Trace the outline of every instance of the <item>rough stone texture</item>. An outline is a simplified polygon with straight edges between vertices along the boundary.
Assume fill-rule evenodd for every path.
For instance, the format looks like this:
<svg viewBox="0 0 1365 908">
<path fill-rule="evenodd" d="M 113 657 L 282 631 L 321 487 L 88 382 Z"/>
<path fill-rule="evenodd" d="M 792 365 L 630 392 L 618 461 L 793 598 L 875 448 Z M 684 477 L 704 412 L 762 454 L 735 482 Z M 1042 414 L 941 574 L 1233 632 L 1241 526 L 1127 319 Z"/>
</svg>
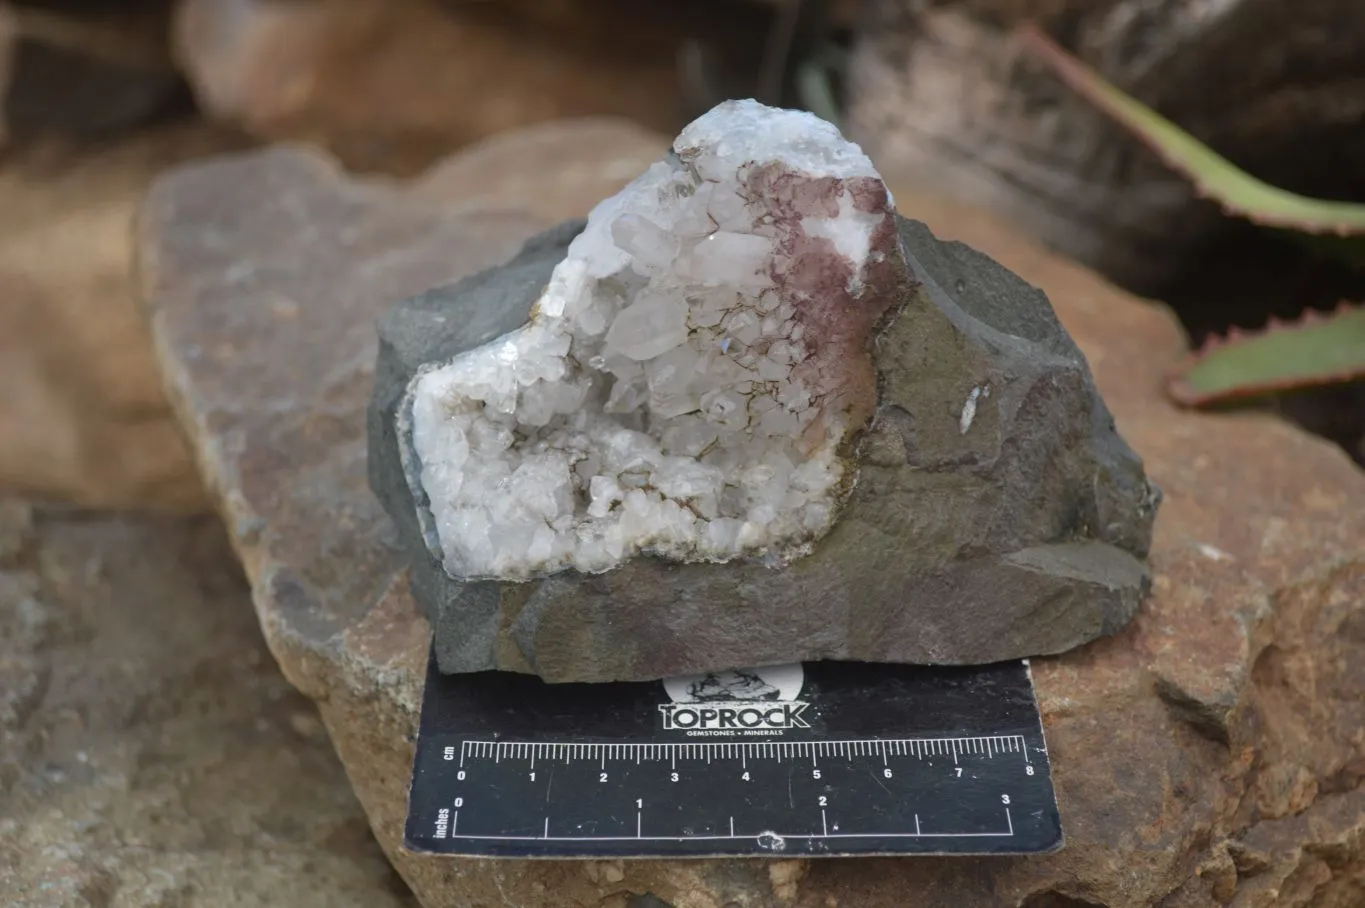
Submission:
<svg viewBox="0 0 1365 908">
<path fill-rule="evenodd" d="M 902 221 L 901 234 L 918 287 L 875 347 L 881 399 L 861 456 L 858 484 L 833 530 L 810 554 L 777 571 L 753 559 L 718 565 L 637 557 L 601 575 L 564 571 L 537 582 L 465 582 L 447 573 L 424 539 L 396 428 L 409 383 L 421 365 L 449 359 L 522 325 L 580 225 L 568 223 L 534 241 L 506 266 L 415 298 L 386 314 L 380 323 L 380 350 L 370 428 L 370 480 L 413 556 L 412 587 L 435 629 L 437 657 L 443 671 L 527 670 L 553 681 L 638 680 L 734 667 L 820 659 L 974 664 L 1062 651 L 1119 629 L 1134 615 L 1147 580 L 1143 565 L 1158 497 L 1095 392 L 1083 357 L 1058 323 L 1045 297 L 984 256 L 958 244 L 941 244 L 919 223 Z M 962 431 L 961 407 L 983 385 L 992 391 L 978 402 L 970 431 Z"/>
<path fill-rule="evenodd" d="M 618 114 L 656 128 L 674 128 L 680 115 L 675 60 L 676 45 L 687 34 L 705 35 L 724 44 L 741 44 L 734 20 L 756 13 L 730 1 L 683 4 L 641 4 L 625 0 L 590 0 L 578 3 L 447 3 L 431 0 L 186 0 L 179 9 L 175 30 L 178 55 L 204 109 L 263 137 L 321 141 L 354 168 L 412 171 L 458 146 L 510 128 L 557 117 Z"/>
<path fill-rule="evenodd" d="M 631 893 L 651 892 L 679 908 L 868 908 L 906 905 L 1144 908 L 1352 908 L 1365 895 L 1365 677 L 1361 603 L 1365 588 L 1365 478 L 1337 449 L 1265 415 L 1203 415 L 1175 411 L 1160 395 L 1161 375 L 1184 347 L 1175 321 L 978 213 L 896 185 L 897 203 L 942 234 L 968 242 L 1047 291 L 1085 355 L 1121 427 L 1166 493 L 1153 544 L 1154 594 L 1124 632 L 1064 656 L 1033 661 L 1068 839 L 1061 853 L 1037 858 L 780 862 L 510 862 L 427 859 L 401 850 L 401 828 L 428 634 L 387 544 L 386 521 L 366 490 L 363 411 L 372 380 L 373 320 L 408 280 L 420 287 L 451 280 L 503 260 L 538 226 L 536 219 L 441 217 L 422 204 L 347 184 L 318 162 L 285 151 L 182 170 L 159 185 L 144 210 L 141 239 L 146 293 L 167 375 L 248 573 L 267 638 L 291 681 L 316 700 L 383 847 L 427 907 L 624 908 Z M 576 166 L 569 144 L 544 158 L 542 169 Z M 397 250 L 439 228 L 442 236 Z"/>
<path fill-rule="evenodd" d="M 34 510 L 13 499 L 0 499 L 0 903 L 9 908 L 100 906 L 111 908 L 199 908 L 263 906 L 398 908 L 415 904 L 376 846 L 312 704 L 289 687 L 270 658 L 251 613 L 247 590 L 219 524 L 211 518 L 155 518 Z"/>
<path fill-rule="evenodd" d="M 1025 22 L 1036 21 L 1108 78 L 1244 167 L 1278 185 L 1335 198 L 1360 197 L 1365 108 L 1365 6 L 1354 0 L 1307 0 L 1287 7 L 1281 0 L 1171 0 L 1155 5 L 1142 0 L 963 0 L 935 3 L 871 0 L 849 71 L 848 130 L 890 177 L 912 178 L 1004 213 L 1054 247 L 1132 286 L 1149 289 L 1170 276 L 1197 241 L 1219 228 L 1216 207 L 1198 201 L 1191 185 L 1098 111 L 1020 55 L 1009 40 L 1010 30 Z"/>
<path fill-rule="evenodd" d="M 187 446 L 169 411 L 157 372 L 146 327 L 134 304 L 132 226 L 135 208 L 153 175 L 165 166 L 241 144 L 240 139 L 196 124 L 155 129 L 96 149 L 46 148 L 13 149 L 0 164 L 0 398 L 0 490 L 106 507 L 202 509 L 207 501 Z"/>
</svg>

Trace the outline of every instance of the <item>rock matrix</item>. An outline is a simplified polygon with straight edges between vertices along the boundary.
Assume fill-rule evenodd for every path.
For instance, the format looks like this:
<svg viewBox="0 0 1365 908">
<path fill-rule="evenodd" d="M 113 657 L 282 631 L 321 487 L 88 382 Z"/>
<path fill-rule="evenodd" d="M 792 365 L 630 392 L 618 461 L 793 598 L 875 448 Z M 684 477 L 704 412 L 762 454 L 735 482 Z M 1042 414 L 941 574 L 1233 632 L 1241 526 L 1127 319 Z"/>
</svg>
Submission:
<svg viewBox="0 0 1365 908">
<path fill-rule="evenodd" d="M 1146 585 L 1145 557 L 1159 494 L 1117 432 L 1080 352 L 1057 321 L 1045 297 L 987 258 L 897 217 L 890 194 L 863 152 L 816 117 L 737 100 L 720 105 L 683 130 L 670 154 L 579 222 L 544 234 L 507 265 L 403 302 L 384 317 L 371 422 L 370 481 L 413 553 L 415 591 L 436 628 L 438 656 L 447 672 L 518 667 L 560 682 L 637 679 L 807 658 L 966 663 L 1058 652 L 1119 629 L 1133 615 Z M 509 626 L 520 656 L 500 656 L 495 642 Z"/>
</svg>

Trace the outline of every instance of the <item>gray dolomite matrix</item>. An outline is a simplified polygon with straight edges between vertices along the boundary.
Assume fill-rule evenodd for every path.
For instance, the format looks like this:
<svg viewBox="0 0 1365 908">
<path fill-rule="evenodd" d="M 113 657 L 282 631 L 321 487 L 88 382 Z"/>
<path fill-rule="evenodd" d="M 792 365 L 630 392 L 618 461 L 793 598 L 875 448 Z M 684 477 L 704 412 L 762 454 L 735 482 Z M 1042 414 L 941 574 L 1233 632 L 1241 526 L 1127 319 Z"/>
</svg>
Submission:
<svg viewBox="0 0 1365 908">
<path fill-rule="evenodd" d="M 403 303 L 381 322 L 381 352 L 371 422 L 371 480 L 414 556 L 413 587 L 434 625 L 443 670 L 513 669 L 564 681 L 642 678 L 816 658 L 970 663 L 1062 650 L 1118 628 L 1132 616 L 1146 583 L 1144 558 L 1159 495 L 1118 435 L 1080 354 L 1041 295 L 990 260 L 896 216 L 890 193 L 865 154 L 812 115 L 741 101 L 722 104 L 683 130 L 669 155 L 578 223 L 537 238 L 509 265 Z"/>
</svg>

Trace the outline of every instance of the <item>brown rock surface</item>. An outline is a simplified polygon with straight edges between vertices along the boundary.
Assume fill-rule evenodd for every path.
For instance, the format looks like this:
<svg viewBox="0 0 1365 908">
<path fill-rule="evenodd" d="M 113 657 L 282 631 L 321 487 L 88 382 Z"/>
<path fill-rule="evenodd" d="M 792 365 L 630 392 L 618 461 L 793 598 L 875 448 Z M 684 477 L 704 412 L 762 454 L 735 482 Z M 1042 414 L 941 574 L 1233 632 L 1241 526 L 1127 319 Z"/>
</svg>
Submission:
<svg viewBox="0 0 1365 908">
<path fill-rule="evenodd" d="M 677 45 L 691 33 L 725 44 L 736 45 L 736 20 L 761 18 L 753 7 L 724 0 L 643 5 L 629 0 L 588 0 L 576 3 L 443 3 L 438 0 L 184 0 L 175 27 L 177 53 L 203 108 L 262 137 L 315 140 L 327 146 L 354 168 L 410 172 L 457 147 L 510 128 L 559 117 L 617 114 L 656 128 L 673 130 L 683 115 L 675 78 Z"/>
<path fill-rule="evenodd" d="M 415 903 L 375 845 L 311 702 L 289 687 L 272 662 L 250 610 L 247 591 L 218 522 L 210 518 L 135 517 L 42 511 L 0 499 L 0 903 L 9 908 L 251 906 L 398 908 Z"/>
<path fill-rule="evenodd" d="M 132 223 L 136 205 L 154 174 L 164 166 L 237 144 L 241 140 L 192 125 L 154 130 L 103 148 L 80 150 L 40 146 L 14 151 L 0 165 L 0 400 L 0 489 L 98 506 L 193 509 L 204 507 L 205 497 L 181 433 L 171 417 L 158 378 L 145 325 L 133 300 Z"/>
<path fill-rule="evenodd" d="M 669 140 L 624 118 L 601 117 L 555 120 L 488 137 L 437 164 L 412 184 L 413 194 L 439 199 L 450 211 L 496 208 L 512 208 L 530 210 L 551 223 L 586 214 L 592 199 L 601 199 L 613 194 L 669 149 Z M 573 152 L 551 167 L 544 166 L 571 146 Z"/>
<path fill-rule="evenodd" d="M 903 212 L 984 250 L 1047 291 L 1065 325 L 1089 356 L 1100 389 L 1166 495 L 1153 549 L 1154 595 L 1124 633 L 1067 655 L 1033 663 L 1069 842 L 1059 854 L 1036 858 L 612 863 L 462 861 L 417 857 L 401 849 L 401 827 L 428 634 L 405 588 L 388 528 L 365 487 L 363 410 L 371 379 L 374 315 L 400 296 L 504 259 L 541 220 L 532 215 L 447 213 L 435 197 L 353 183 L 301 151 L 276 150 L 184 169 L 157 184 L 143 211 L 141 234 L 144 292 L 167 379 L 245 564 L 268 640 L 291 681 L 316 700 L 384 849 L 427 906 L 622 906 L 647 891 L 680 908 L 944 905 L 965 906 L 1173 908 L 1359 905 L 1365 891 L 1365 478 L 1338 450 L 1266 415 L 1199 415 L 1173 410 L 1159 393 L 1162 372 L 1184 347 L 1170 315 L 1122 293 L 986 217 L 903 186 L 895 194 Z M 568 142 L 539 161 L 538 171 L 581 166 Z"/>
</svg>

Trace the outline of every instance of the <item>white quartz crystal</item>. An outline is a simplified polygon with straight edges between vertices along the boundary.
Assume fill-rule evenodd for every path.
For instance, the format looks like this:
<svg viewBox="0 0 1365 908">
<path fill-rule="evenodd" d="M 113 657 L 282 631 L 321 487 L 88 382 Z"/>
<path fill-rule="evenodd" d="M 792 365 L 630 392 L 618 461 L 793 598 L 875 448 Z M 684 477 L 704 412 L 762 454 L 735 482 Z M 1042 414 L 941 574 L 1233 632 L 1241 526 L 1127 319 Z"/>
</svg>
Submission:
<svg viewBox="0 0 1365 908">
<path fill-rule="evenodd" d="M 598 204 L 538 301 L 526 326 L 419 374 L 410 388 L 412 445 L 446 567 L 457 576 L 521 579 L 568 568 L 600 573 L 643 551 L 686 561 L 724 561 L 742 556 L 792 557 L 830 529 L 853 467 L 839 451 L 851 428 L 839 411 L 821 405 L 820 370 L 801 369 L 817 340 L 800 314 L 805 298 L 780 284 L 785 242 L 799 223 L 806 236 L 826 238 L 852 265 L 849 293 L 859 289 L 875 229 L 890 212 L 856 211 L 849 191 L 819 217 L 783 218 L 772 201 L 745 188 L 753 169 L 776 162 L 803 178 L 879 178 L 862 150 L 813 115 L 740 101 L 724 103 L 689 125 L 674 144 L 676 154 L 653 166 L 618 194 Z"/>
</svg>

